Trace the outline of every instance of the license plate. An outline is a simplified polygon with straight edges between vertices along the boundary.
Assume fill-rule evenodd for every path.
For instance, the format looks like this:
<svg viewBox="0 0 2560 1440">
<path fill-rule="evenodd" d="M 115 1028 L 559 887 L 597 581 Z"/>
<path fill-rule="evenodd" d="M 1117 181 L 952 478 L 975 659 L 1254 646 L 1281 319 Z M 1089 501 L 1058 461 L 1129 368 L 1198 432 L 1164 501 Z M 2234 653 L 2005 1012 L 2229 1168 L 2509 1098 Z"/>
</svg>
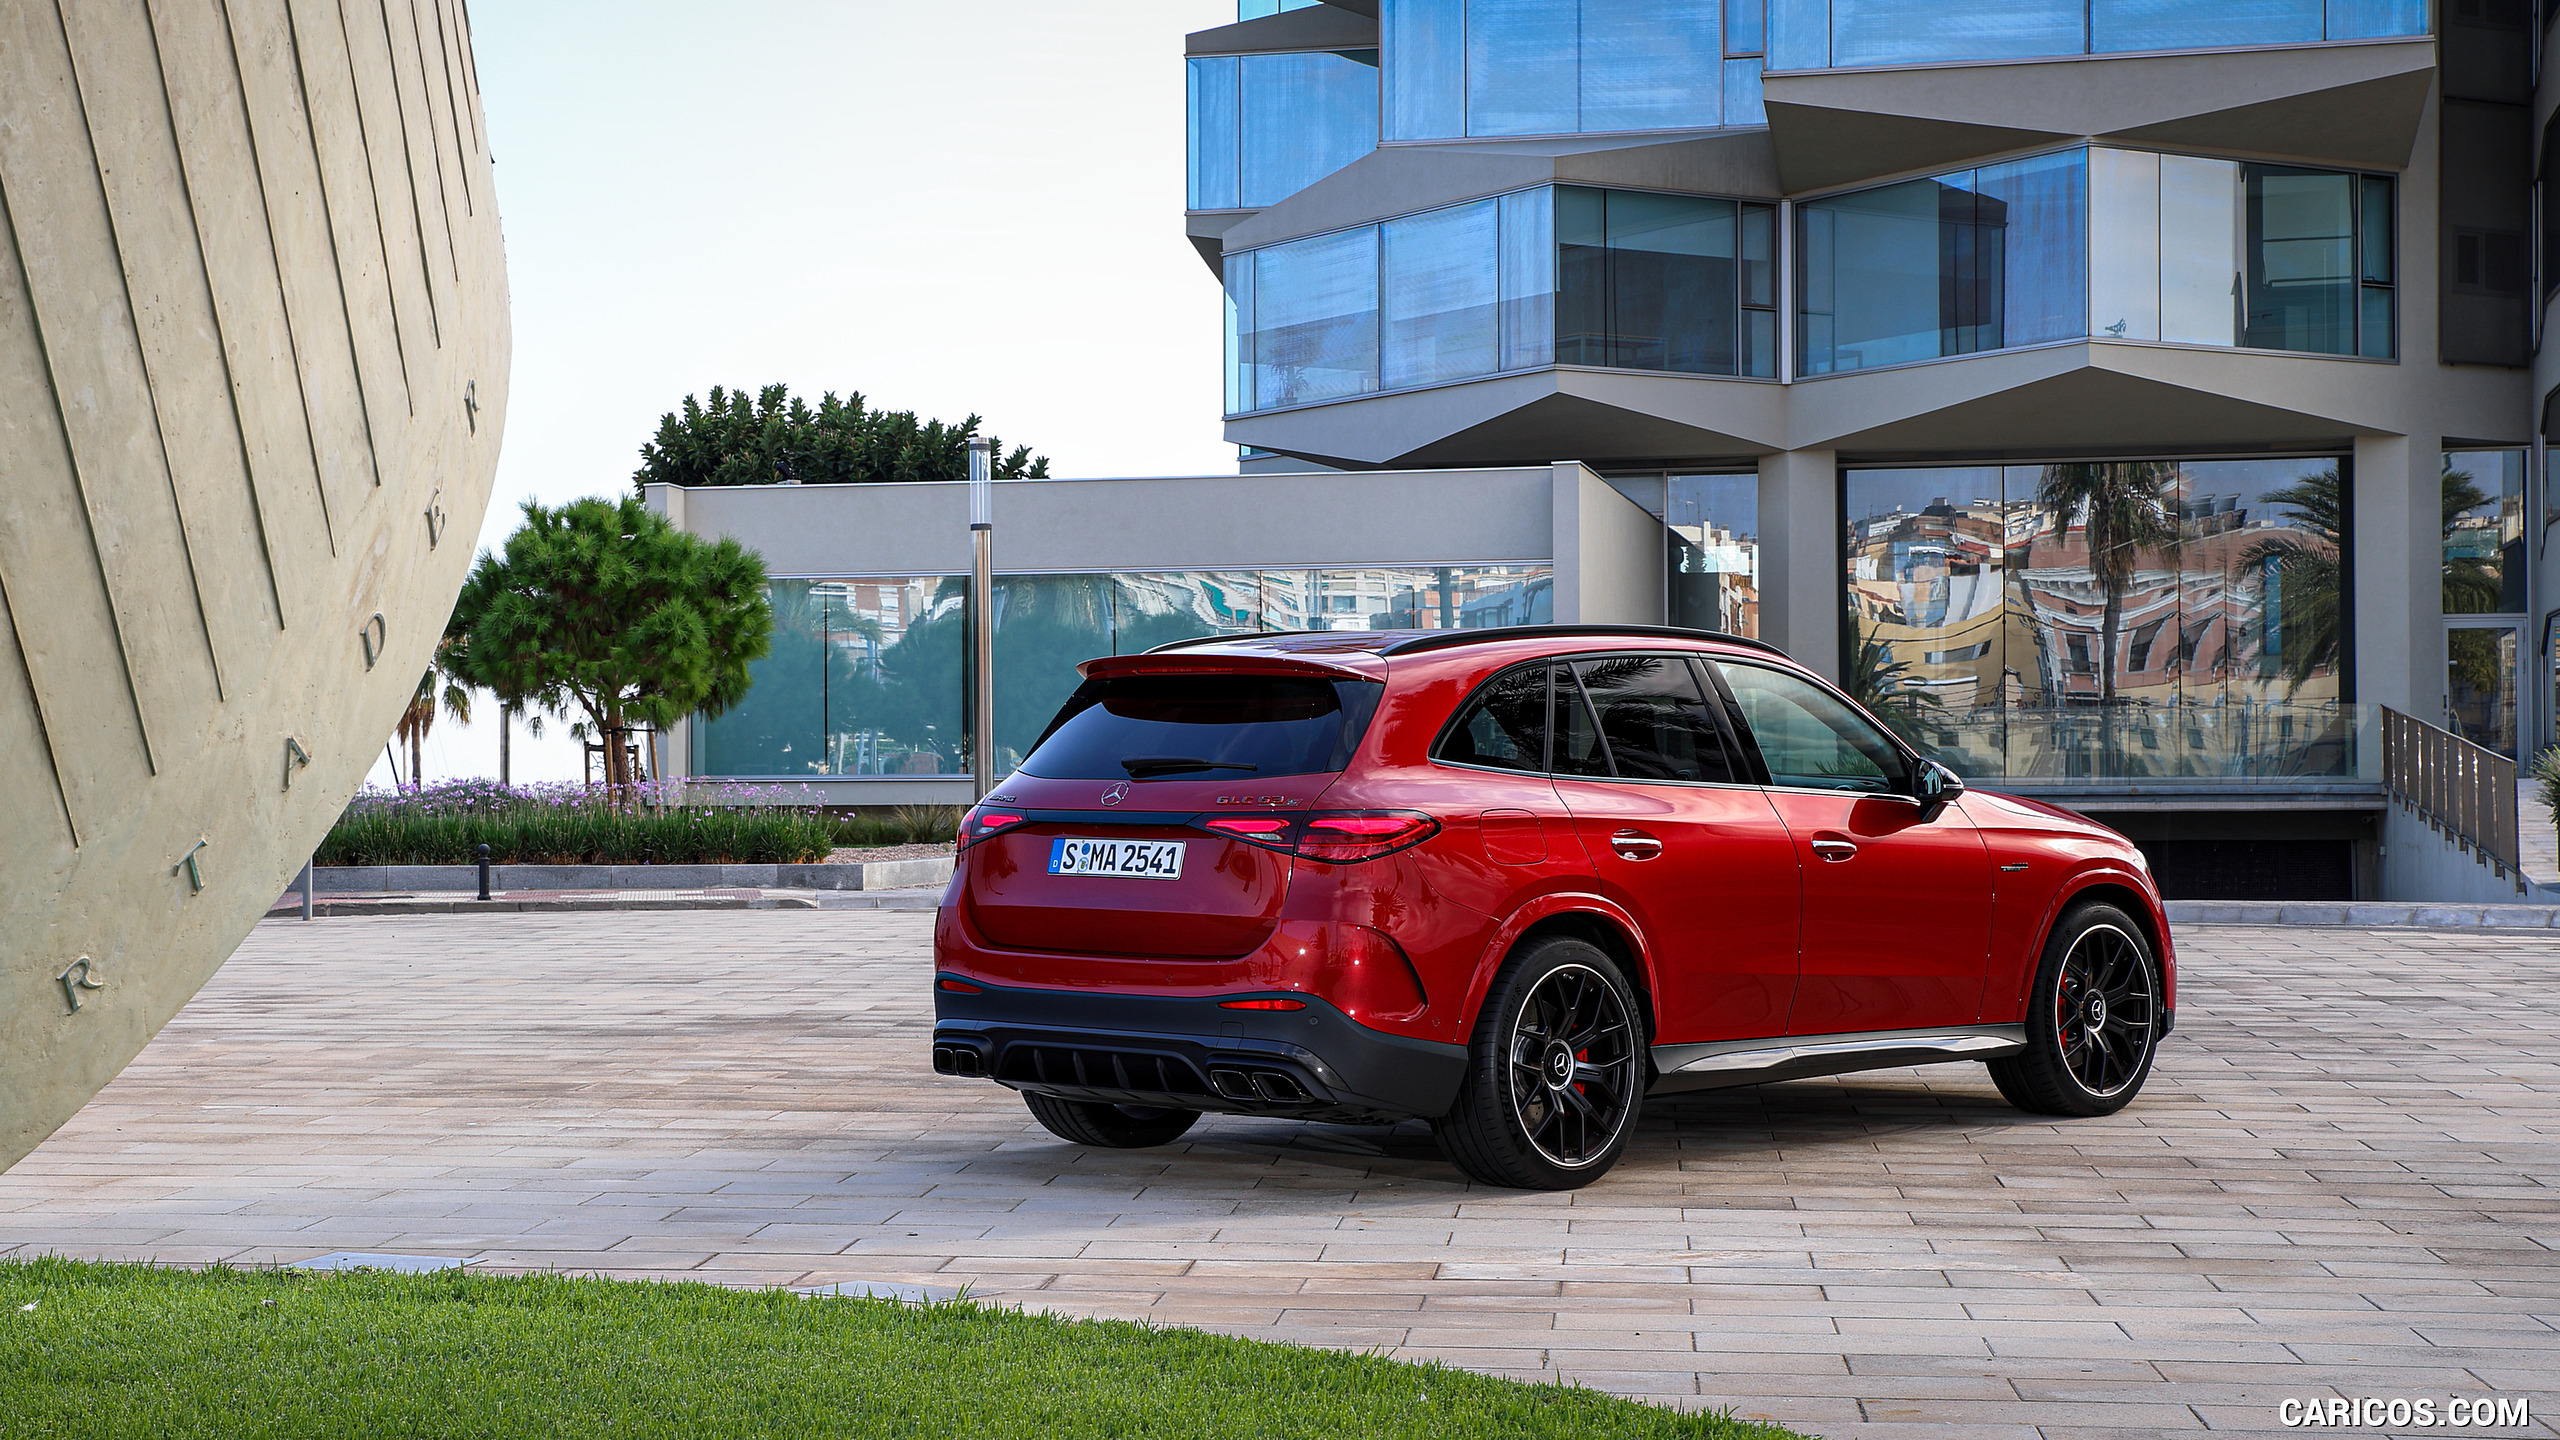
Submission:
<svg viewBox="0 0 2560 1440">
<path fill-rule="evenodd" d="M 1101 876 L 1171 880 L 1180 878 L 1186 842 L 1057 837 L 1054 841 L 1048 871 L 1054 875 Z"/>
</svg>

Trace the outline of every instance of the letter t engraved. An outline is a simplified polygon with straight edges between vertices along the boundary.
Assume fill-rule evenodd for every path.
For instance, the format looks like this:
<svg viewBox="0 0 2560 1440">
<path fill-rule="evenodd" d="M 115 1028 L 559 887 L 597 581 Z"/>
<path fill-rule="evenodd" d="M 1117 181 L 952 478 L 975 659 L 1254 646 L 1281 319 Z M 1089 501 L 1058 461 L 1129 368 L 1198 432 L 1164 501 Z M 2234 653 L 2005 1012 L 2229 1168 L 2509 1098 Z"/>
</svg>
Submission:
<svg viewBox="0 0 2560 1440">
<path fill-rule="evenodd" d="M 198 858 L 202 850 L 210 843 L 201 837 L 172 870 L 172 875 L 183 873 L 189 881 L 192 893 L 201 893 L 205 883 Z"/>
</svg>

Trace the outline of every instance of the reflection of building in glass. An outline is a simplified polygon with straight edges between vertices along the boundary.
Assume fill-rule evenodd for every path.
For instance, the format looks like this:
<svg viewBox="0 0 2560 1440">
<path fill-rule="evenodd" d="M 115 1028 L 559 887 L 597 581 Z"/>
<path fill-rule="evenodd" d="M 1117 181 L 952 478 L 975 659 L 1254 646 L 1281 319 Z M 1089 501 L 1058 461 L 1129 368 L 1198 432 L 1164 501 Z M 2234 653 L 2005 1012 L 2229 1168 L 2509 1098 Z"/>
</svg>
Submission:
<svg viewBox="0 0 2560 1440">
<path fill-rule="evenodd" d="M 2340 774 L 2346 762 L 2336 619 L 2343 601 L 2338 541 L 2307 521 L 2339 486 L 2334 460 L 1850 471 L 1846 575 L 1850 612 L 1905 730 L 1962 769 L 1986 776 Z M 2142 540 L 2109 539 L 2118 564 L 2093 564 L 2089 528 L 2095 510 L 2102 530 Z M 1991 491 L 1959 502 L 1941 492 Z"/>
</svg>

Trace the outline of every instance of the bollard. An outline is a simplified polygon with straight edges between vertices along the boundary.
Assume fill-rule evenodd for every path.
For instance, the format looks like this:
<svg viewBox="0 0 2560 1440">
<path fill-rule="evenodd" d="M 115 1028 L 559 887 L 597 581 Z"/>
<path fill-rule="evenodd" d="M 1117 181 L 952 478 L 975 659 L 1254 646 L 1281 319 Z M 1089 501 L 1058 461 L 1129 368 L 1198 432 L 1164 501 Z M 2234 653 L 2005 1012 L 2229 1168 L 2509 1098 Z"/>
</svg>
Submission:
<svg viewBox="0 0 2560 1440">
<path fill-rule="evenodd" d="M 490 861 L 490 846 L 484 843 L 477 847 L 478 874 L 479 884 L 477 899 L 481 901 L 491 900 L 490 885 L 491 866 Z"/>
<path fill-rule="evenodd" d="M 314 903 L 312 891 L 314 882 L 312 863 L 307 860 L 300 879 L 300 920 L 307 922 L 314 918 Z"/>
</svg>

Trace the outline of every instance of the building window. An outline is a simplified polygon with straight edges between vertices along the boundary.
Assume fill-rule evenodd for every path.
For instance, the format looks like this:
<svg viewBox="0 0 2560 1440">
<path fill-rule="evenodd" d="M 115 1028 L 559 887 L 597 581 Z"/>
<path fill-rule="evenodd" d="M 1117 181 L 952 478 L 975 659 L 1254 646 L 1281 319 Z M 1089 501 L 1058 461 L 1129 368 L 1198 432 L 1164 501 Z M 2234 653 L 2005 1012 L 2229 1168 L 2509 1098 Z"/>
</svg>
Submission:
<svg viewBox="0 0 2560 1440">
<path fill-rule="evenodd" d="M 2442 459 L 2444 576 L 2442 610 L 2448 614 L 2524 614 L 2527 608 L 2526 482 L 2529 451 L 2518 448 L 2446 452 Z"/>
<path fill-rule="evenodd" d="M 1667 483 L 1665 523 L 1667 532 L 1666 596 L 1669 624 L 1754 638 L 1760 635 L 1758 475 L 1748 474 L 1672 476 Z"/>
<path fill-rule="evenodd" d="M 1525 191 L 1228 256 L 1229 414 L 1444 383 L 1559 363 L 1716 375 L 1775 376 L 1775 211 L 1771 206 L 1700 197 L 1559 187 Z"/>
<path fill-rule="evenodd" d="M 1719 375 L 1776 376 L 1774 207 L 1707 198 L 1560 186 L 1556 192 L 1557 276 L 1556 358 L 1558 363 Z"/>
<path fill-rule="evenodd" d="M 2086 333 L 2084 154 L 2067 151 L 1804 202 L 1797 207 L 1801 266 L 1800 374 L 1817 375 L 2072 338 Z"/>
<path fill-rule="evenodd" d="M 2340 457 L 2233 461 L 2100 461 L 2014 466 L 1849 470 L 1844 476 L 1844 685 L 1926 753 L 1968 774 L 2007 779 L 2272 781 L 2353 774 L 2351 696 L 2346 689 L 2345 462 Z"/>
<path fill-rule="evenodd" d="M 2100 148 L 2090 151 L 2092 333 L 2116 338 L 2386 358 L 2396 354 L 2394 184 L 2389 177 Z"/>
<path fill-rule="evenodd" d="M 1320 4 L 1323 0 L 1238 0 L 1238 21 L 1243 22 L 1289 11 L 1307 8 Z"/>
<path fill-rule="evenodd" d="M 1195 210 L 1257 208 L 1275 203 L 1374 150 L 1378 137 L 1378 51 L 1352 51 L 1199 57 L 1188 60 L 1188 208 Z"/>
<path fill-rule="evenodd" d="M 1381 33 L 1387 56 L 1385 135 L 1391 140 L 1692 129 L 1765 124 L 1759 82 L 1767 0 L 1478 0 L 1382 0 Z"/>
<path fill-rule="evenodd" d="M 1794 70 L 1893 64 L 2042 58 L 2072 55 L 2302 44 L 2338 40 L 2425 36 L 2430 30 L 2425 0 L 2190 0 L 1975 0 L 1956 8 L 1937 0 L 1769 0 L 1769 69 Z"/>
<path fill-rule="evenodd" d="M 965 703 L 965 575 L 774 580 L 769 592 L 777 620 L 770 652 L 752 665 L 746 699 L 720 716 L 691 725 L 693 773 L 710 776 L 773 778 L 965 775 L 970 764 Z M 1078 683 L 1075 665 L 1098 655 L 1135 653 L 1176 640 L 1268 630 L 1438 629 L 1552 622 L 1552 567 L 1543 561 L 1425 567 L 1147 572 L 996 577 L 997 752 L 999 773 L 1010 773 Z"/>
</svg>

